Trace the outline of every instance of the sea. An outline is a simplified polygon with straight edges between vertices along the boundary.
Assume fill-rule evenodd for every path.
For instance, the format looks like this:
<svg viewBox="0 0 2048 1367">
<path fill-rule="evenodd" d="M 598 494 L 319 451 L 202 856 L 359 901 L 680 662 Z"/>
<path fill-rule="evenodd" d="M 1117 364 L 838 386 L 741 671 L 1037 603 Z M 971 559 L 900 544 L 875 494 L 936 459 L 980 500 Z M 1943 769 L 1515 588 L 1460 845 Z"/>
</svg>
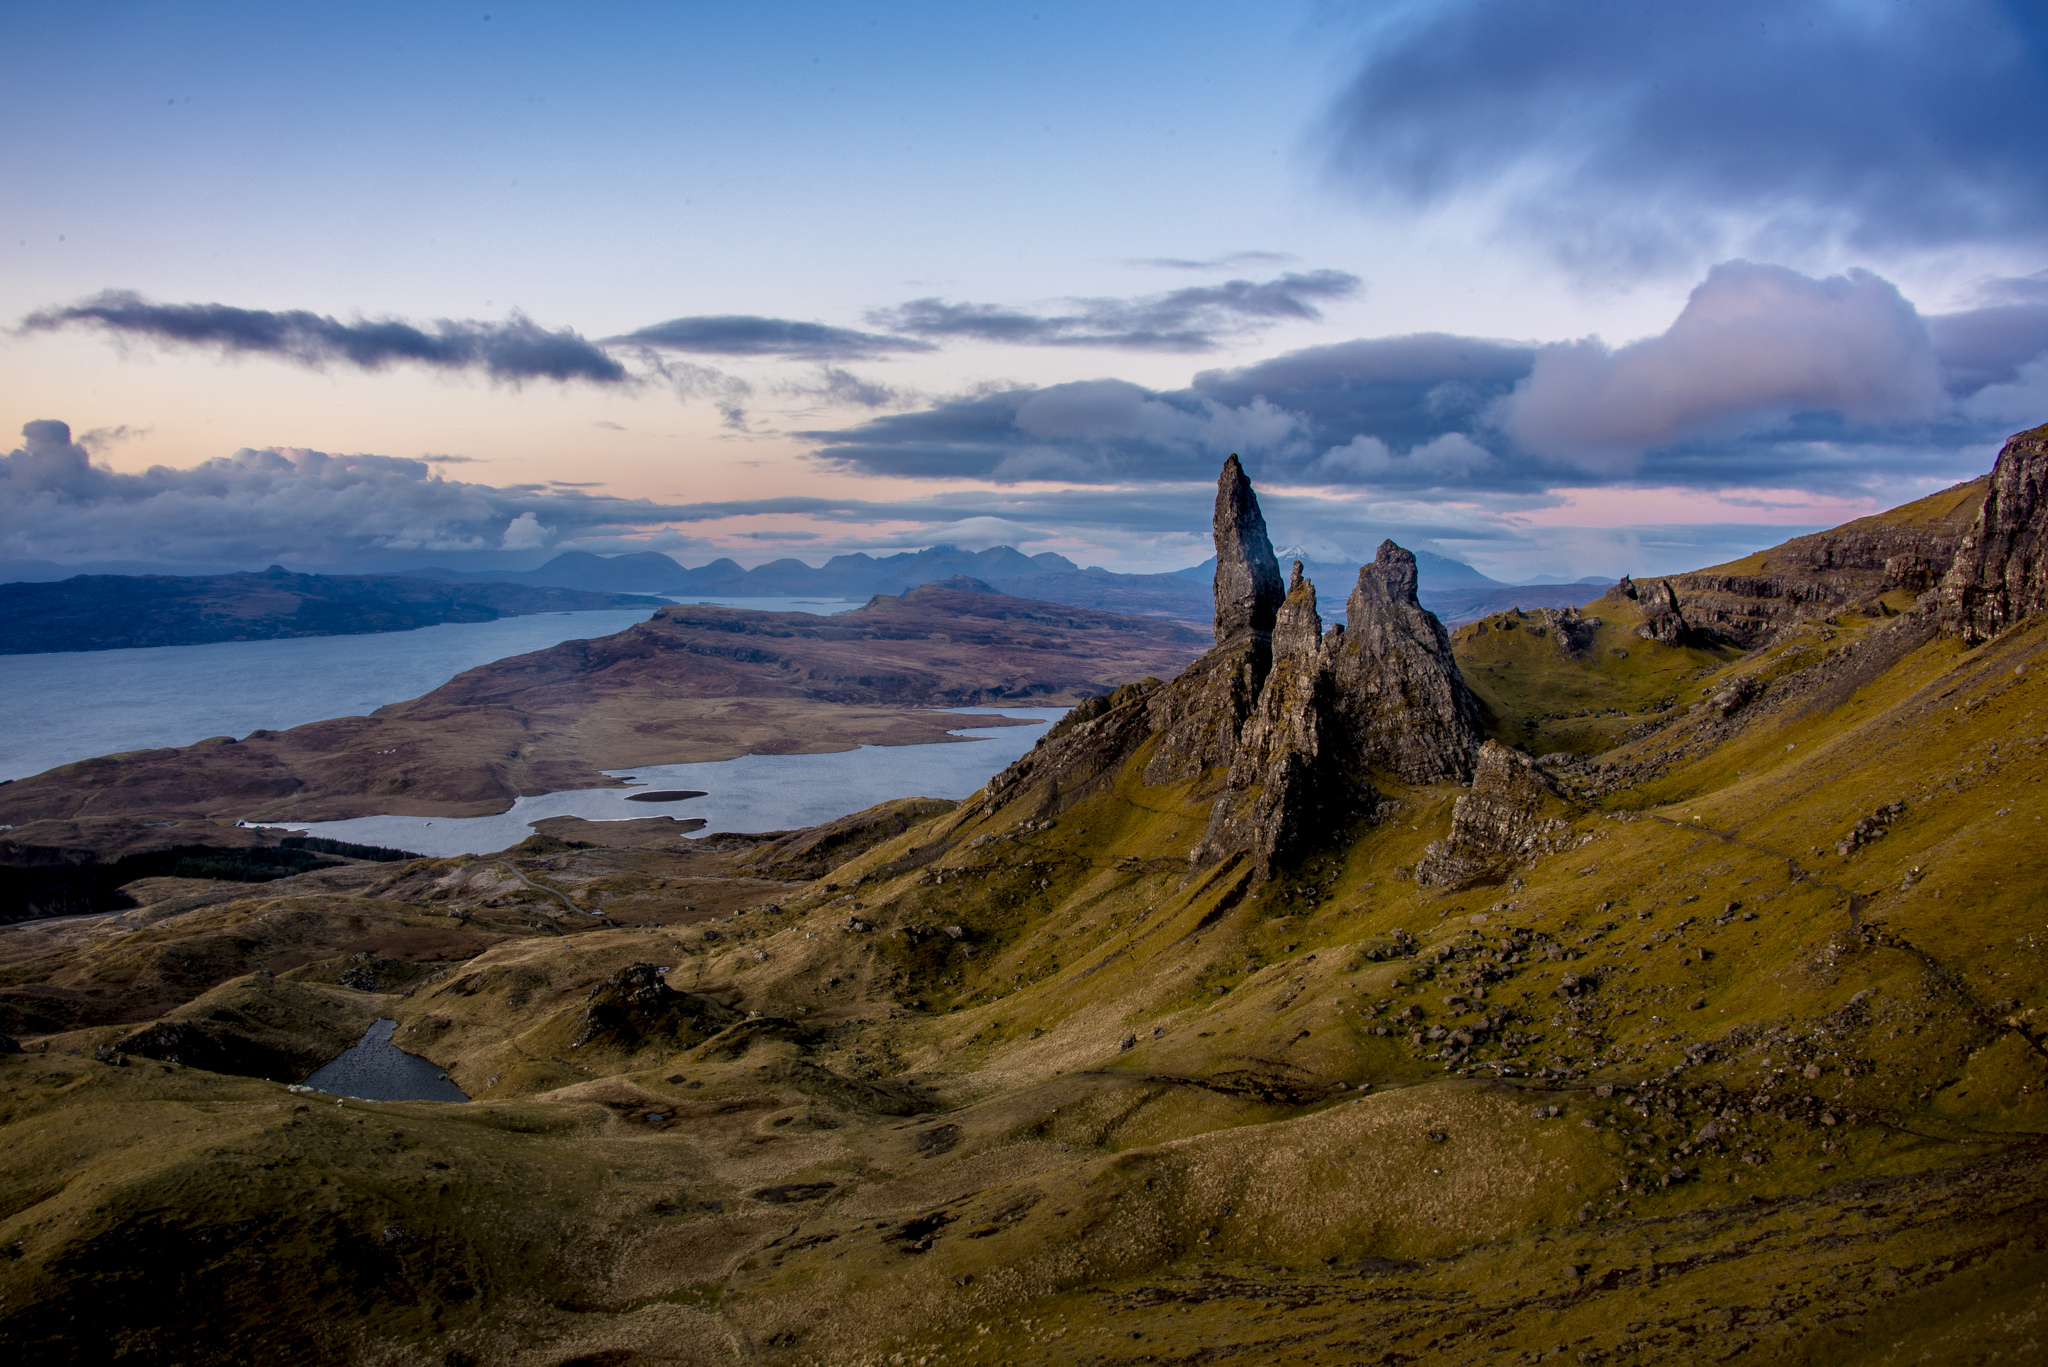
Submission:
<svg viewBox="0 0 2048 1367">
<path fill-rule="evenodd" d="M 611 635 L 648 617 L 645 609 L 535 615 L 390 633 L 84 652 L 0 656 L 0 689 L 8 721 L 0 730 L 0 778 L 21 778 L 71 761 L 139 749 L 185 745 L 215 735 L 235 736 L 369 711 L 428 692 L 464 670 L 566 641 Z M 1029 749 L 1065 708 L 968 708 L 954 712 L 1011 717 L 1032 724 L 959 728 L 954 741 L 811 755 L 746 756 L 724 761 L 620 770 L 632 788 L 581 790 L 521 798 L 510 813 L 471 819 L 380 816 L 297 826 L 317 834 L 439 856 L 493 852 L 526 838 L 528 821 L 558 814 L 605 820 L 665 815 L 704 818 L 706 832 L 795 829 L 903 796 L 965 797 Z M 860 605 L 848 600 L 731 598 L 682 600 L 762 610 L 834 614 Z M 627 802 L 629 791 L 702 790 L 706 796 L 675 803 Z"/>
<path fill-rule="evenodd" d="M 0 655 L 0 700 L 4 700 L 5 725 L 0 727 L 0 780 L 24 777 L 77 760 L 138 749 L 186 745 L 213 736 L 243 737 L 256 729 L 283 729 L 318 720 L 361 714 L 426 693 L 464 670 L 570 640 L 608 636 L 648 618 L 648 609 L 522 615 L 489 622 L 445 624 L 401 632 L 79 652 Z M 846 600 L 731 598 L 679 601 L 832 615 L 860 605 Z"/>
</svg>

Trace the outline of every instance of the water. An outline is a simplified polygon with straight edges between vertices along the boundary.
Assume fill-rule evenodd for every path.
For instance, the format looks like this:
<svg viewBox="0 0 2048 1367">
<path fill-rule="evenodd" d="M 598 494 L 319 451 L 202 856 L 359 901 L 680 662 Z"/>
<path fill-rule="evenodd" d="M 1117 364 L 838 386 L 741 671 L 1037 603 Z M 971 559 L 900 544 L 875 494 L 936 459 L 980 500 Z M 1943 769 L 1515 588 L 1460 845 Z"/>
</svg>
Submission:
<svg viewBox="0 0 2048 1367">
<path fill-rule="evenodd" d="M 5 699 L 6 725 L 0 728 L 0 778 L 20 778 L 71 761 L 135 749 L 185 745 L 217 734 L 241 737 L 258 728 L 282 729 L 313 721 L 360 714 L 425 693 L 467 669 L 569 640 L 611 635 L 648 618 L 648 609 L 525 615 L 482 623 L 443 624 L 403 632 L 81 652 L 0 656 L 0 699 Z"/>
<path fill-rule="evenodd" d="M 665 814 L 661 809 L 627 800 L 629 792 L 665 789 L 702 789 L 707 794 L 669 809 L 678 818 L 706 818 L 704 833 L 782 830 L 814 825 L 890 799 L 917 796 L 963 799 L 1031 748 L 1043 733 L 1043 725 L 961 729 L 950 733 L 974 740 L 906 746 L 863 746 L 854 751 L 803 755 L 750 755 L 724 761 L 639 767 L 608 772 L 633 778 L 634 788 L 577 790 L 520 798 L 506 814 L 474 818 L 371 817 L 292 826 L 320 836 L 441 856 L 494 853 L 531 835 L 528 823 L 551 816 L 574 815 L 593 820 L 635 819 Z M 1065 708 L 962 708 L 957 712 L 1027 718 L 1047 724 L 1065 714 Z"/>
<path fill-rule="evenodd" d="M 72 761 L 131 750 L 185 745 L 215 735 L 245 736 L 255 729 L 283 729 L 313 721 L 361 714 L 429 692 L 464 670 L 570 640 L 608 636 L 647 619 L 647 609 L 525 615 L 483 623 L 442 624 L 403 632 L 81 652 L 0 655 L 0 698 L 6 702 L 7 726 L 0 730 L 0 779 L 24 777 Z M 677 601 L 831 616 L 861 606 L 857 601 L 816 598 L 708 598 Z"/>
<path fill-rule="evenodd" d="M 470 1098 L 448 1078 L 440 1066 L 396 1047 L 392 1040 L 398 1022 L 381 1018 L 369 1026 L 360 1040 L 307 1078 L 306 1084 L 330 1095 L 373 1101 L 401 1101 L 412 1100 L 466 1102 Z"/>
</svg>

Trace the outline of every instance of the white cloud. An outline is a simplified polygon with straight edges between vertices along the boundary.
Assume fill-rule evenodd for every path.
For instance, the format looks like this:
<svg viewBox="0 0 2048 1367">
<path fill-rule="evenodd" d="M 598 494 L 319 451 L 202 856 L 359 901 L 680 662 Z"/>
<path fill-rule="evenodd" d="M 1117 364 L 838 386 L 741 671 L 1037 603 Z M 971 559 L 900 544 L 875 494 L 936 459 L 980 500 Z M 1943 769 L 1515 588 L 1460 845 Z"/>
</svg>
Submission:
<svg viewBox="0 0 2048 1367">
<path fill-rule="evenodd" d="M 1634 469 L 1645 450 L 1691 437 L 1724 437 L 1769 428 L 1795 412 L 1834 412 L 1852 424 L 1910 424 L 1935 418 L 1944 402 L 1940 371 L 1922 318 L 1888 281 L 1862 270 L 1818 280 L 1781 267 L 1737 261 L 1714 267 L 1666 333 L 1611 350 L 1596 338 L 1541 348 L 1531 373 L 1497 410 L 1504 429 L 1528 450 L 1592 472 L 1615 474 Z"/>
</svg>

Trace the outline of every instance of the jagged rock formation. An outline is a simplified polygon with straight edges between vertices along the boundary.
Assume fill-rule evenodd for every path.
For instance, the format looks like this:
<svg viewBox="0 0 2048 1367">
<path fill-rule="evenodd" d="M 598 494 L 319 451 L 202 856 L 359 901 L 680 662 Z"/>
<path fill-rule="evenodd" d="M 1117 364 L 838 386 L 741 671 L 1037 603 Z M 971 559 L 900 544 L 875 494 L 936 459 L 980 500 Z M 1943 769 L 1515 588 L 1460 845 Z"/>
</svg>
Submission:
<svg viewBox="0 0 2048 1367">
<path fill-rule="evenodd" d="M 1217 563 L 1215 578 L 1215 638 L 1219 646 L 1247 632 L 1270 630 L 1284 593 L 1279 568 L 1258 503 L 1237 456 L 1232 453 L 1220 474 L 1213 523 Z"/>
<path fill-rule="evenodd" d="M 1489 739 L 1480 750 L 1471 792 L 1455 801 L 1451 834 L 1447 839 L 1431 842 L 1416 870 L 1416 881 L 1423 886 L 1452 888 L 1502 878 L 1514 863 L 1549 851 L 1570 832 L 1566 820 L 1544 816 L 1545 799 L 1555 799 L 1556 791 L 1532 759 Z"/>
<path fill-rule="evenodd" d="M 1389 540 L 1381 544 L 1374 562 L 1363 567 L 1349 601 L 1349 624 L 1328 648 L 1330 699 L 1345 764 L 1358 771 L 1385 771 L 1409 784 L 1470 779 L 1474 755 L 1484 738 L 1478 704 L 1466 686 L 1452 654 L 1448 633 L 1438 619 L 1417 603 L 1415 556 Z"/>
<path fill-rule="evenodd" d="M 1974 644 L 1983 641 L 2025 617 L 2048 608 L 2048 541 L 2040 524 L 2048 509 L 2048 424 L 2011 437 L 2001 451 L 1989 478 L 1990 486 L 1973 525 L 1962 539 L 1941 589 L 1940 618 L 1943 628 Z"/>
<path fill-rule="evenodd" d="M 1116 772 L 1140 747 L 1159 737 L 1142 776 L 1150 785 L 1192 784 L 1195 796 L 1216 793 L 1207 830 L 1189 854 L 1196 867 L 1243 853 L 1263 875 L 1382 802 L 1375 774 L 1414 784 L 1466 780 L 1482 737 L 1479 705 L 1463 683 L 1442 624 L 1416 601 L 1416 558 L 1389 540 L 1363 569 L 1350 599 L 1351 626 L 1324 635 L 1315 592 L 1297 561 L 1284 598 L 1268 592 L 1266 566 L 1277 567 L 1253 490 L 1233 456 L 1220 479 L 1214 524 L 1218 559 L 1217 647 L 1167 685 L 1149 681 L 1078 709 L 1030 755 L 991 782 L 986 792 L 993 803 L 1030 787 L 1056 808 Z"/>
</svg>

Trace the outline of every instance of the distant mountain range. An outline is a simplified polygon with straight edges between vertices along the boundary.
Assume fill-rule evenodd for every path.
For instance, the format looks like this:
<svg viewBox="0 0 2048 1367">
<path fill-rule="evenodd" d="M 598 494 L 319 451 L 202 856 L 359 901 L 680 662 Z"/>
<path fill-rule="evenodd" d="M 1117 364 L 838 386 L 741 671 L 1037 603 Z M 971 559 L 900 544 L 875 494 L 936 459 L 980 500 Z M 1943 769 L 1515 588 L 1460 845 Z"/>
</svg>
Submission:
<svg viewBox="0 0 2048 1367">
<path fill-rule="evenodd" d="M 274 565 L 264 572 L 198 576 L 77 575 L 57 582 L 18 582 L 5 585 L 5 615 L 0 617 L 0 654 L 82 651 L 293 637 L 371 634 L 452 622 L 480 622 L 537 613 L 663 606 L 659 597 L 515 583 L 472 583 L 398 576 L 334 576 L 294 573 Z"/>
<path fill-rule="evenodd" d="M 862 601 L 876 594 L 900 595 L 913 588 L 964 574 L 1008 595 L 1074 607 L 1206 624 L 1211 620 L 1214 559 L 1171 573 L 1128 574 L 1079 565 L 1055 552 L 1027 555 L 1008 545 L 975 552 L 944 544 L 880 557 L 862 553 L 837 555 L 818 568 L 792 556 L 746 569 L 729 557 L 688 568 L 667 554 L 652 551 L 606 556 L 571 550 L 532 570 L 460 571 L 442 568 L 412 569 L 401 575 L 309 575 L 335 584 L 411 582 L 643 595 L 688 600 L 715 598 L 813 598 Z M 1610 582 L 1596 577 L 1568 583 L 1507 584 L 1449 556 L 1417 551 L 1420 601 L 1451 627 L 1511 607 L 1557 607 L 1589 601 Z M 162 579 L 197 584 L 195 574 L 119 562 L 68 567 L 42 562 L 0 562 L 0 577 L 18 581 Z M 1356 562 L 1323 562 L 1286 550 L 1279 555 L 1284 573 L 1296 557 L 1319 588 L 1322 616 L 1330 624 L 1346 619 L 1345 602 L 1360 570 Z M 425 622 L 406 619 L 398 626 L 355 626 L 329 631 L 283 630 L 279 634 L 336 634 L 408 628 Z M 497 609 L 495 615 L 567 609 L 539 606 Z M 207 569 L 198 574 L 225 583 L 240 577 Z M 487 606 L 473 597 L 460 600 L 463 612 Z M 489 620 L 475 615 L 430 618 L 435 621 Z M 108 648 L 40 645 L 12 649 Z M 427 600 L 416 590 L 406 600 L 422 606 Z M 326 608 L 305 608 L 307 623 Z M 233 634 L 178 639 L 238 639 Z M 122 640 L 119 644 L 166 643 Z"/>
<path fill-rule="evenodd" d="M 1084 608 L 1207 623 L 1212 617 L 1214 560 L 1168 574 L 1125 574 L 1080 565 L 1054 552 L 1028 556 L 1008 545 L 975 551 L 942 545 L 881 557 L 858 553 L 835 556 L 820 568 L 789 557 L 747 569 L 727 557 L 691 569 L 658 551 L 608 556 L 568 551 L 534 570 L 469 573 L 426 569 L 415 573 L 458 581 L 489 581 L 688 597 L 803 597 L 861 599 L 880 593 L 899 595 L 917 586 L 965 574 L 1011 596 Z M 1421 602 L 1452 626 L 1506 607 L 1565 606 L 1595 598 L 1608 581 L 1593 578 L 1570 584 L 1509 585 L 1493 579 L 1462 561 L 1417 551 Z M 1335 623 L 1345 618 L 1345 602 L 1360 566 L 1304 560 L 1305 572 L 1319 585 L 1324 619 Z"/>
</svg>

